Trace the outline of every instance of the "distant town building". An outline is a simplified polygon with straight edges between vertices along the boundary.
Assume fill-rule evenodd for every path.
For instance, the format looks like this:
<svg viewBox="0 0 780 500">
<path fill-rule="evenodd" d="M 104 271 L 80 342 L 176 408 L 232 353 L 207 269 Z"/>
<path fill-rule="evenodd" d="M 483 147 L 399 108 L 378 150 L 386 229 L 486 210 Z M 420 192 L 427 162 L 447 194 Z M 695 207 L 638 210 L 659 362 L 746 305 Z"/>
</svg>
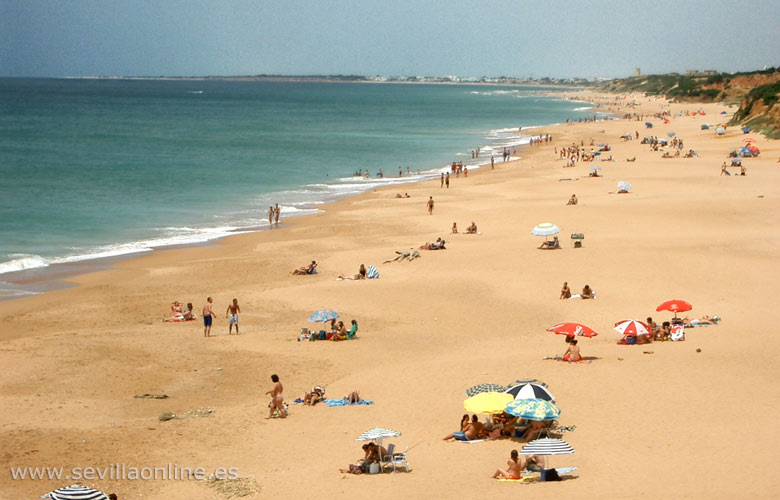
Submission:
<svg viewBox="0 0 780 500">
<path fill-rule="evenodd" d="M 641 75 L 641 70 L 638 66 L 636 69 L 636 77 L 640 77 Z"/>
</svg>

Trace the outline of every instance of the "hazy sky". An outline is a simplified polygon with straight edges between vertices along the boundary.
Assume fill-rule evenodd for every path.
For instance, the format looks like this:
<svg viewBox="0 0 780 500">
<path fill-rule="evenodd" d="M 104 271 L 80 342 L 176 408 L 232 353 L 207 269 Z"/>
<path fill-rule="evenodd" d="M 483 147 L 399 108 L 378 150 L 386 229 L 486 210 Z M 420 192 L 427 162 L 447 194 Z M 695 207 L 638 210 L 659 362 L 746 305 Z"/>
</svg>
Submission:
<svg viewBox="0 0 780 500">
<path fill-rule="evenodd" d="M 628 0 L 486 0 L 480 1 L 440 0 L 190 0 L 0 0 L 0 76 L 77 76 L 98 75 L 155 76 L 291 74 L 431 75 L 549 77 L 629 77 L 640 66 L 643 73 L 681 72 L 687 69 L 748 70 L 780 65 L 780 1 L 673 0 L 632 1 Z"/>
</svg>

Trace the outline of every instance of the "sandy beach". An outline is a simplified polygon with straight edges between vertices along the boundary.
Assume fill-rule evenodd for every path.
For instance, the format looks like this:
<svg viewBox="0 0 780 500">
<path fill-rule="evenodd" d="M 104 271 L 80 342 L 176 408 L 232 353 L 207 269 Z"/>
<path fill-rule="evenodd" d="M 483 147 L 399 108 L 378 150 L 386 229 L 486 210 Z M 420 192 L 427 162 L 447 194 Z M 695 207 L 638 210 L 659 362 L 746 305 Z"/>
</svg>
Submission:
<svg viewBox="0 0 780 500">
<path fill-rule="evenodd" d="M 669 125 L 657 118 L 623 119 L 539 128 L 533 132 L 552 135 L 552 141 L 517 150 L 522 159 L 452 178 L 449 190 L 437 180 L 381 189 L 326 205 L 320 214 L 283 220 L 280 229 L 228 237 L 211 246 L 160 251 L 120 262 L 111 269 L 71 279 L 79 286 L 0 304 L 0 376 L 1 498 L 35 498 L 73 480 L 11 480 L 10 467 L 103 467 L 119 463 L 137 467 L 233 467 L 257 489 L 253 498 L 496 498 L 507 494 L 542 498 L 772 498 L 780 485 L 775 471 L 780 433 L 773 423 L 780 398 L 776 360 L 780 341 L 770 328 L 780 250 L 780 144 L 753 133 L 762 155 L 743 160 L 748 175 L 720 176 L 720 166 L 745 137 L 739 127 L 729 127 L 723 137 L 699 126 L 726 122 L 735 109 L 716 104 L 670 104 L 661 99 L 574 93 L 569 97 L 595 102 L 613 114 L 671 112 Z M 580 469 L 561 483 L 518 484 L 499 482 L 490 477 L 521 444 L 507 439 L 468 444 L 441 440 L 458 427 L 467 388 L 485 382 L 504 384 L 527 377 L 547 382 L 561 409 L 560 425 L 577 427 L 562 436 L 577 453 L 550 458 L 550 465 Z M 668 321 L 673 313 L 656 311 L 656 306 L 672 298 L 693 303 L 692 317 L 719 315 L 720 325 L 687 329 L 685 341 L 620 347 L 613 323 L 625 319 Z M 353 475 L 338 472 L 363 455 L 356 437 L 377 425 L 401 431 L 396 447 L 408 450 L 412 473 Z M 201 481 L 80 481 L 123 498 L 228 498 Z M 279 374 L 289 403 L 315 385 L 325 385 L 327 397 L 340 397 L 356 389 L 374 405 L 339 408 L 290 406 L 290 418 L 266 420 L 270 375 Z M 328 307 L 359 323 L 358 339 L 344 342 L 298 342 L 296 338 L 311 312 Z M 542 358 L 565 352 L 564 339 L 544 330 L 564 320 L 585 323 L 600 334 L 578 342 L 588 363 L 572 364 Z M 214 338 L 204 338 L 202 322 L 162 323 L 172 301 L 192 302 L 198 314 L 207 296 L 214 298 Z M 641 137 L 672 132 L 700 157 L 666 159 L 639 140 L 621 141 L 619 136 L 637 131 Z M 568 169 L 553 149 L 583 143 L 588 150 L 591 142 L 610 144 L 615 161 L 585 162 Z M 559 225 L 562 250 L 542 251 L 531 229 L 543 221 Z M 446 251 L 423 251 L 414 262 L 382 262 L 439 237 L 447 241 Z M 233 297 L 241 304 L 240 336 L 229 336 L 224 312 Z M 596 300 L 558 300 L 564 280 L 578 293 L 587 283 L 598 293 Z M 338 274 L 355 274 L 360 264 L 377 266 L 379 280 L 338 281 Z M 207 416 L 159 421 L 161 413 L 213 409 Z M 290 269 L 318 261 L 317 276 L 287 276 Z M 454 221 L 462 232 L 474 220 L 481 235 L 449 234 Z M 619 180 L 633 185 L 629 194 L 615 194 Z M 582 248 L 574 248 L 570 233 L 584 233 Z M 133 398 L 146 393 L 169 395 L 163 400 Z M 587 177 L 593 165 L 601 166 L 601 178 Z M 432 216 L 425 210 L 429 195 L 436 201 Z M 677 116 L 685 111 L 704 110 L 705 116 Z M 565 205 L 574 192 L 580 204 Z"/>
</svg>

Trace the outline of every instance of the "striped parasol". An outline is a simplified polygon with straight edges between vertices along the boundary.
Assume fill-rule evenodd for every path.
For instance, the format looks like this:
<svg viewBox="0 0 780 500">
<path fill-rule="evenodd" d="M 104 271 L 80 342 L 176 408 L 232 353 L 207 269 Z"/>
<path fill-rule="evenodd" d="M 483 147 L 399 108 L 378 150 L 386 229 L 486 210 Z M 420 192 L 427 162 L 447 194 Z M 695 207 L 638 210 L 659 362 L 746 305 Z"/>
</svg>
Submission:
<svg viewBox="0 0 780 500">
<path fill-rule="evenodd" d="M 356 440 L 356 442 L 365 441 L 372 441 L 376 440 L 380 442 L 384 438 L 396 437 L 401 435 L 401 433 L 390 429 L 375 427 L 377 428 L 372 429 L 361 434 Z"/>
<path fill-rule="evenodd" d="M 566 442 L 560 439 L 542 438 L 529 442 L 519 453 L 522 455 L 534 455 L 546 457 L 556 455 L 565 455 L 572 454 L 576 451 Z M 545 457 L 545 463 L 544 468 L 547 468 L 547 461 Z"/>
<path fill-rule="evenodd" d="M 505 392 L 507 388 L 501 385 L 489 383 L 484 383 L 473 386 L 465 391 L 467 397 L 471 397 L 476 395 L 482 393 L 494 392 L 501 393 Z"/>
<path fill-rule="evenodd" d="M 510 414 L 527 420 L 542 421 L 553 420 L 559 417 L 561 410 L 550 402 L 542 399 L 517 399 L 510 402 L 506 405 L 505 411 Z"/>
<path fill-rule="evenodd" d="M 547 222 L 539 224 L 532 229 L 532 234 L 538 236 L 551 236 L 559 233 L 560 229 L 555 224 Z"/>
<path fill-rule="evenodd" d="M 40 497 L 55 500 L 108 500 L 108 496 L 102 492 L 82 485 L 73 485 L 61 488 Z"/>
<path fill-rule="evenodd" d="M 614 330 L 623 335 L 634 336 L 650 334 L 650 327 L 643 322 L 635 320 L 625 320 L 615 323 Z"/>
<path fill-rule="evenodd" d="M 526 383 L 511 387 L 504 392 L 513 395 L 516 400 L 525 399 L 541 399 L 555 403 L 555 399 L 552 393 L 545 387 L 538 384 Z"/>
</svg>

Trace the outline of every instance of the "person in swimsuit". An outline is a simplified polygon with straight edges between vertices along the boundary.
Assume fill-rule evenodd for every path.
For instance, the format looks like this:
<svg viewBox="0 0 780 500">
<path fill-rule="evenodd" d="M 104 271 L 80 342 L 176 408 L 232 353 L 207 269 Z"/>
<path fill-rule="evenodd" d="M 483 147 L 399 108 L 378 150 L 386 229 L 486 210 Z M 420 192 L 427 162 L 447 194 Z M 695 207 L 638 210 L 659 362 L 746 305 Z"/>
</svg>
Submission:
<svg viewBox="0 0 780 500">
<path fill-rule="evenodd" d="M 226 311 L 226 316 L 229 320 L 229 335 L 232 334 L 233 324 L 236 328 L 236 334 L 239 335 L 238 315 L 240 312 L 240 306 L 239 306 L 236 298 L 234 298 L 232 302 L 228 307 Z"/>
<path fill-rule="evenodd" d="M 274 209 L 273 207 L 269 207 L 267 214 L 269 222 L 269 226 L 272 226 L 273 222 L 274 213 Z"/>
<path fill-rule="evenodd" d="M 280 383 L 278 375 L 274 374 L 270 377 L 274 384 L 273 388 L 265 393 L 271 396 L 271 401 L 269 415 L 267 419 L 271 418 L 275 410 L 279 411 L 281 418 L 287 418 L 287 413 L 284 408 L 283 403 L 283 395 L 282 397 L 283 387 L 281 383 Z"/>
<path fill-rule="evenodd" d="M 427 205 L 429 215 L 433 213 L 434 205 L 434 201 L 431 195 L 428 200 Z"/>
<path fill-rule="evenodd" d="M 455 435 L 458 434 L 464 435 L 470 424 L 468 414 L 464 414 L 461 420 L 460 425 L 460 431 L 449 434 L 444 440 L 451 440 L 456 439 Z"/>
<path fill-rule="evenodd" d="M 560 299 L 567 299 L 571 298 L 571 291 L 568 286 L 568 282 L 564 282 L 563 286 L 561 290 Z"/>
<path fill-rule="evenodd" d="M 584 299 L 593 299 L 594 297 L 594 293 L 589 286 L 589 285 L 586 284 L 582 291 L 581 298 Z"/>
<path fill-rule="evenodd" d="M 204 324 L 204 337 L 210 337 L 210 333 L 212 324 L 212 318 L 214 314 L 212 310 L 212 298 L 208 297 L 206 302 L 203 307 L 202 312 Z"/>
<path fill-rule="evenodd" d="M 519 459 L 519 455 L 517 450 L 512 450 L 510 454 L 510 458 L 507 462 L 507 470 L 498 468 L 492 477 L 497 478 L 501 477 L 509 479 L 520 479 L 523 468 L 523 460 Z"/>
<path fill-rule="evenodd" d="M 572 362 L 577 362 L 582 361 L 580 350 L 577 344 L 578 343 L 576 339 L 569 340 L 569 346 L 564 354 L 562 358 L 563 361 Z"/>
<path fill-rule="evenodd" d="M 275 223 L 278 225 L 279 221 L 280 213 L 281 211 L 279 206 L 278 203 L 276 205 L 275 203 L 274 214 Z"/>
</svg>

